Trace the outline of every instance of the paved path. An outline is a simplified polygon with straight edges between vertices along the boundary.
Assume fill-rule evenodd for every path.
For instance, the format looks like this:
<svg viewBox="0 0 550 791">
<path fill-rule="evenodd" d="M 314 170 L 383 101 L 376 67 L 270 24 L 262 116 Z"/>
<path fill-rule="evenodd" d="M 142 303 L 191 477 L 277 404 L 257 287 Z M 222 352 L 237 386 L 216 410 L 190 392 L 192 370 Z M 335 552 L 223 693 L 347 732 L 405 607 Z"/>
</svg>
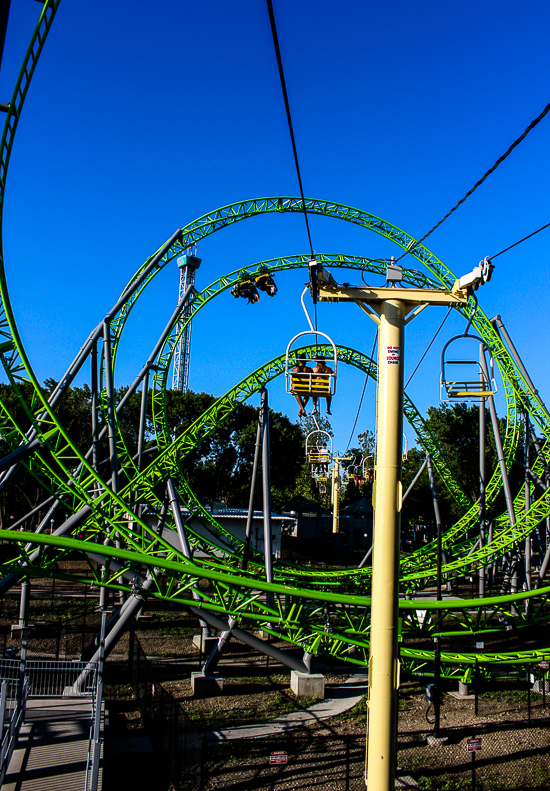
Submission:
<svg viewBox="0 0 550 791">
<path fill-rule="evenodd" d="M 25 724 L 21 728 L 18 743 L 14 752 L 1 791 L 83 791 L 88 750 L 91 712 L 91 700 L 79 698 L 37 698 L 28 700 Z M 101 767 L 99 788 L 101 788 Z"/>
<path fill-rule="evenodd" d="M 208 741 L 222 741 L 251 738 L 258 738 L 289 731 L 302 727 L 306 724 L 336 716 L 353 707 L 368 690 L 366 670 L 356 674 L 335 690 L 332 697 L 311 706 L 307 709 L 290 713 L 261 724 L 240 726 L 233 728 L 206 732 L 205 735 Z"/>
</svg>

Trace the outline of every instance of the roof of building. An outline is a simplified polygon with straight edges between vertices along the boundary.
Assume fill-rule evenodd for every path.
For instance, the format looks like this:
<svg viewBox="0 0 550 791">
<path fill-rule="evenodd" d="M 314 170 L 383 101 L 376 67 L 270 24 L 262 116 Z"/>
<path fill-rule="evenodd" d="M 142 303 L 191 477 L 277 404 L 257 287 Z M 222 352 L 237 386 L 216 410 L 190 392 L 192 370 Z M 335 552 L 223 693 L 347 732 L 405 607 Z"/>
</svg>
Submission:
<svg viewBox="0 0 550 791">
<path fill-rule="evenodd" d="M 373 513 L 373 508 L 371 502 L 365 497 L 362 498 L 340 510 L 340 514 L 357 514 L 364 515 Z"/>
<path fill-rule="evenodd" d="M 290 511 L 295 511 L 299 513 L 308 512 L 318 512 L 323 509 L 318 504 L 301 495 L 297 495 L 285 504 L 285 510 Z"/>
</svg>

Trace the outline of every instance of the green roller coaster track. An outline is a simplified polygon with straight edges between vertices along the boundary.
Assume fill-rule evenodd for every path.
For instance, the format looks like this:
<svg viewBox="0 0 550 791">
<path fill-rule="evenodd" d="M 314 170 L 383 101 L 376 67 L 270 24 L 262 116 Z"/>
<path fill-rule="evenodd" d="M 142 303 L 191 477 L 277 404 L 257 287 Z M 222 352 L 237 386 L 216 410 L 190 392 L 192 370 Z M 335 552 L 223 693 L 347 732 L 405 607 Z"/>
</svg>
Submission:
<svg viewBox="0 0 550 791">
<path fill-rule="evenodd" d="M 96 586 L 132 591 L 142 571 L 149 568 L 155 582 L 148 595 L 235 619 L 239 623 L 257 626 L 314 654 L 323 653 L 362 665 L 368 656 L 370 617 L 370 568 L 317 572 L 278 561 L 274 565 L 274 583 L 266 583 L 262 554 L 254 551 L 248 570 L 241 570 L 242 542 L 225 529 L 198 501 L 181 471 L 181 460 L 207 437 L 237 406 L 284 372 L 285 358 L 281 355 L 254 371 L 223 395 L 174 441 L 168 430 L 166 392 L 174 350 L 189 321 L 214 299 L 244 279 L 266 269 L 275 273 L 307 266 L 309 256 L 299 255 L 266 260 L 225 275 L 192 297 L 185 321 L 176 319 L 153 363 L 152 417 L 160 455 L 143 470 L 138 470 L 115 414 L 109 415 L 106 376 L 114 378 L 119 347 L 130 313 L 160 270 L 191 245 L 237 222 L 268 214 L 307 213 L 349 222 L 380 235 L 407 251 L 430 275 L 409 268 L 403 271 L 405 283 L 422 288 L 452 287 L 455 277 L 442 261 L 407 233 L 368 212 L 331 201 L 277 196 L 242 201 L 215 210 L 184 226 L 141 265 L 125 288 L 108 322 L 111 342 L 110 362 L 102 355 L 100 369 L 101 402 L 105 424 L 111 420 L 118 456 L 120 491 L 92 465 L 89 447 L 78 447 L 56 410 L 57 399 L 73 380 L 72 368 L 53 394 L 43 392 L 20 337 L 10 301 L 2 250 L 0 254 L 0 360 L 25 419 L 17 421 L 6 400 L 0 400 L 0 436 L 10 452 L 36 439 L 39 444 L 21 463 L 46 493 L 54 496 L 72 514 L 84 514 L 77 527 L 80 538 L 0 530 L 0 539 L 11 542 L 16 552 L 2 564 L 2 572 L 19 576 L 51 576 L 83 583 L 80 572 L 60 572 L 55 563 L 66 553 L 78 551 L 86 558 Z M 525 663 L 549 656 L 550 646 L 502 651 L 503 638 L 541 642 L 541 625 L 548 624 L 550 585 L 529 591 L 475 599 L 401 599 L 402 622 L 401 660 L 410 672 L 429 673 L 433 655 L 429 642 L 437 635 L 460 639 L 482 635 L 491 649 L 481 654 L 466 650 L 442 652 L 444 672 L 451 677 L 477 660 L 480 664 Z M 550 490 L 535 499 L 526 511 L 523 488 L 514 500 L 515 523 L 511 525 L 507 512 L 494 520 L 492 540 L 478 549 L 469 534 L 478 521 L 479 505 L 468 500 L 418 411 L 406 395 L 403 408 L 423 447 L 432 456 L 439 478 L 465 513 L 443 536 L 443 546 L 453 549 L 454 559 L 443 567 L 444 574 L 464 575 L 504 557 L 550 516 Z M 550 421 L 537 393 L 532 391 L 486 316 L 473 298 L 463 312 L 489 347 L 502 376 L 507 410 L 504 449 L 506 465 L 509 470 L 519 445 L 523 410 L 545 436 L 544 459 L 549 457 Z M 2 221 L 7 172 L 15 134 L 30 83 L 60 1 L 49 0 L 43 7 L 10 102 L 0 145 L 0 217 Z M 182 502 L 204 527 L 188 532 L 195 559 L 186 559 L 170 532 L 177 536 L 172 517 L 166 516 L 167 533 L 161 534 L 142 517 L 137 506 L 147 506 L 152 514 L 160 510 L 158 487 L 169 477 L 176 480 Z M 401 579 L 410 596 L 434 583 L 436 548 L 433 543 L 401 559 Z M 386 262 L 343 254 L 318 255 L 326 267 L 384 274 Z M 337 358 L 376 379 L 376 364 L 361 352 L 339 345 Z M 494 503 L 503 483 L 498 469 L 487 486 L 487 503 Z M 539 458 L 532 469 L 540 478 L 545 471 Z M 9 480 L 9 471 L 0 477 L 0 489 Z M 99 338 L 97 327 L 87 341 Z M 307 347 L 294 353 L 310 354 Z"/>
</svg>

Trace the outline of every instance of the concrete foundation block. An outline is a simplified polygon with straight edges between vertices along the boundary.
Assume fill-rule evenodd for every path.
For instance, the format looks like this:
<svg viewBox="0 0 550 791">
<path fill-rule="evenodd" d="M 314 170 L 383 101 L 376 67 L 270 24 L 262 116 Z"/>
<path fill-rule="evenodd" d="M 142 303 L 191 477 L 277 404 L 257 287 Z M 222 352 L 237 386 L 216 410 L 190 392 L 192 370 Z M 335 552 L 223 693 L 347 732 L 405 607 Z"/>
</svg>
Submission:
<svg viewBox="0 0 550 791">
<path fill-rule="evenodd" d="M 324 699 L 325 695 L 325 679 L 323 674 L 308 674 L 292 670 L 291 673 L 291 691 L 298 697 L 314 697 Z"/>
<path fill-rule="evenodd" d="M 207 657 L 218 642 L 218 637 L 212 636 L 203 637 L 201 633 L 193 636 L 193 645 L 198 649 Z"/>
<path fill-rule="evenodd" d="M 191 681 L 192 693 L 194 697 L 199 698 L 214 697 L 223 695 L 223 690 L 224 680 L 217 674 L 206 676 L 201 672 L 191 672 Z"/>
<path fill-rule="evenodd" d="M 469 686 L 468 684 L 461 681 L 459 681 L 459 689 L 458 691 L 459 695 L 465 697 L 469 695 Z"/>
<path fill-rule="evenodd" d="M 532 688 L 534 692 L 543 693 L 541 692 L 550 693 L 550 681 L 547 680 L 537 679 L 534 683 Z"/>
</svg>

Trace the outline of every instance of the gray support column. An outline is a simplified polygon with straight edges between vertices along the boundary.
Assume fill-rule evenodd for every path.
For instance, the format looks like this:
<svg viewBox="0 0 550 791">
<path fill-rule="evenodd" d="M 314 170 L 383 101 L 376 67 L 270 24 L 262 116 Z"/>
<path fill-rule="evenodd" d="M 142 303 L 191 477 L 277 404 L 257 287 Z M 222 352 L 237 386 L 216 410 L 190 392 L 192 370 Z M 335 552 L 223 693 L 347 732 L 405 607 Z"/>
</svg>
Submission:
<svg viewBox="0 0 550 791">
<path fill-rule="evenodd" d="M 252 531 L 257 475 L 262 444 L 262 421 L 261 417 L 262 409 L 260 405 L 256 439 L 254 460 L 253 464 L 247 521 L 243 554 L 242 569 L 245 570 L 248 568 L 248 564 Z"/>
<path fill-rule="evenodd" d="M 531 502 L 531 485 L 529 476 L 530 462 L 530 437 L 529 426 L 530 422 L 528 413 L 524 410 L 524 441 L 525 447 L 524 451 L 525 457 L 525 470 L 524 487 L 525 509 L 526 519 L 530 508 Z M 525 539 L 525 569 L 527 590 L 531 590 L 531 557 L 532 551 L 531 540 L 531 536 L 527 535 Z M 525 601 L 525 606 L 527 609 L 528 601 Z"/>
<path fill-rule="evenodd" d="M 509 348 L 511 354 L 522 375 L 532 392 L 534 393 L 547 416 L 550 420 L 550 414 L 543 402 L 538 391 L 534 385 L 527 371 L 524 366 L 519 354 L 512 341 L 503 323 L 500 314 L 490 320 L 498 334 L 502 334 Z"/>
<path fill-rule="evenodd" d="M 373 550 L 373 545 L 371 545 L 371 546 L 361 561 L 358 566 L 358 568 L 363 568 L 367 561 L 371 555 Z"/>
<path fill-rule="evenodd" d="M 203 667 L 203 671 L 204 675 L 208 675 L 214 673 L 225 648 L 232 636 L 234 628 L 236 627 L 237 623 L 236 619 L 232 618 L 228 618 L 228 628 L 222 632 L 216 644 L 207 659 Z"/>
<path fill-rule="evenodd" d="M 0 460 L 0 471 L 9 471 L 12 467 L 42 448 L 42 441 L 36 438 L 20 446 Z"/>
<path fill-rule="evenodd" d="M 97 686 L 95 704 L 95 716 L 93 728 L 92 765 L 90 791 L 97 791 L 98 787 L 100 763 L 101 751 L 101 723 L 103 695 L 103 676 L 105 652 L 105 635 L 106 613 L 102 613 L 101 633 L 100 644 L 100 652 L 97 667 Z"/>
<path fill-rule="evenodd" d="M 271 506 L 270 465 L 269 420 L 268 395 L 266 388 L 262 388 L 261 393 L 262 433 L 262 471 L 263 493 L 264 527 L 264 552 L 266 579 L 269 583 L 273 583 L 272 556 L 272 539 Z"/>
<path fill-rule="evenodd" d="M 107 420 L 111 478 L 111 485 L 113 492 L 117 493 L 119 490 L 119 478 L 118 455 L 116 440 L 116 420 L 115 416 L 116 412 L 114 380 L 111 349 L 111 334 L 110 321 L 105 320 L 103 324 L 105 381 L 107 404 Z M 100 606 L 105 608 L 107 592 L 104 587 L 100 593 Z M 117 532 L 115 540 L 115 544 L 117 548 L 123 548 Z M 121 590 L 117 593 L 120 604 L 124 599 L 124 591 Z"/>
<path fill-rule="evenodd" d="M 534 426 L 530 426 L 531 435 L 535 449 L 544 469 L 544 475 L 545 489 L 550 485 L 550 469 L 546 460 L 542 452 L 542 449 L 534 431 Z M 550 549 L 550 516 L 547 516 L 545 522 L 546 529 L 543 539 L 542 530 L 539 535 L 542 553 L 546 550 Z M 539 586 L 540 582 L 537 582 L 537 587 Z M 540 526 L 536 529 L 540 530 Z"/>
<path fill-rule="evenodd" d="M 169 502 L 176 526 L 176 528 L 180 542 L 182 551 L 186 558 L 190 559 L 192 558 L 192 554 L 186 533 L 185 526 L 182 516 L 180 501 L 172 478 L 168 478 L 167 483 L 167 489 Z"/>
<path fill-rule="evenodd" d="M 442 525 L 431 456 L 427 454 L 426 459 L 431 492 L 437 531 L 437 566 L 436 597 L 439 602 L 442 598 L 441 572 L 442 555 Z M 435 717 L 434 730 L 437 737 L 440 730 L 440 681 L 441 663 L 440 659 L 441 653 L 440 639 L 438 635 L 434 635 L 434 685 L 435 689 L 434 712 Z"/>
<path fill-rule="evenodd" d="M 140 420 L 138 438 L 138 451 L 137 468 L 141 473 L 143 466 L 143 453 L 145 437 L 146 422 L 149 380 L 149 370 L 147 370 L 143 379 L 141 398 Z"/>
<path fill-rule="evenodd" d="M 30 582 L 28 578 L 24 578 L 21 582 L 20 600 L 19 617 L 18 623 L 20 627 L 28 627 L 28 618 L 30 595 Z"/>
<path fill-rule="evenodd" d="M 486 476 L 486 458 L 485 460 L 486 443 L 485 397 L 480 397 L 478 406 L 479 414 L 479 517 L 480 547 L 485 547 L 485 498 Z M 485 566 L 483 562 L 479 568 L 479 597 L 484 599 L 485 593 Z M 484 378 L 483 368 L 480 368 L 479 375 L 480 385 L 480 389 L 483 390 Z M 479 351 L 480 365 L 484 354 L 483 345 L 480 344 Z"/>
<path fill-rule="evenodd" d="M 260 653 L 267 655 L 288 667 L 303 673 L 309 673 L 310 671 L 304 662 L 297 659 L 292 655 L 279 649 L 275 648 L 272 644 L 262 640 L 235 626 L 232 631 L 233 637 L 237 640 L 247 645 Z M 222 632 L 229 630 L 229 623 L 213 613 L 207 610 L 191 607 L 190 610 L 199 617 L 203 617 L 212 627 Z"/>
<path fill-rule="evenodd" d="M 116 615 L 112 617 L 106 627 L 105 650 L 106 658 L 116 645 L 118 641 L 143 606 L 144 594 L 155 585 L 154 575 L 144 576 L 128 571 L 123 576 L 127 578 L 131 578 L 133 590 Z M 93 666 L 99 659 L 101 646 L 98 647 L 89 659 L 89 665 Z M 94 645 L 98 645 L 98 636 L 96 636 L 83 653 L 84 658 L 88 655 Z M 75 688 L 88 676 L 90 671 L 87 666 L 75 684 Z M 123 567 L 112 560 L 112 567 L 117 568 Z"/>
<path fill-rule="evenodd" d="M 426 458 L 434 511 L 436 521 L 437 533 L 437 551 L 438 555 L 437 560 L 437 601 L 441 600 L 441 535 L 442 525 L 433 469 L 433 466 L 431 457 L 428 453 Z"/>
<path fill-rule="evenodd" d="M 505 460 L 496 411 L 493 396 L 488 396 L 488 401 L 498 460 L 500 470 L 503 481 L 503 485 L 507 509 L 510 522 L 512 529 L 516 522 L 512 496 Z M 484 355 L 480 360 L 485 377 L 488 379 L 488 373 Z"/>
<path fill-rule="evenodd" d="M 95 341 L 92 347 L 91 358 L 91 409 L 92 431 L 92 463 L 93 469 L 97 472 L 99 468 L 99 432 L 98 417 L 99 401 L 98 378 L 98 358 L 97 341 Z"/>
<path fill-rule="evenodd" d="M 402 502 L 404 502 L 411 491 L 417 482 L 427 465 L 427 456 L 424 461 L 415 476 L 413 480 L 407 489 L 404 495 L 403 494 Z"/>
<path fill-rule="evenodd" d="M 186 558 L 192 559 L 192 551 L 187 538 L 185 522 L 182 517 L 180 500 L 173 481 L 170 477 L 167 481 L 167 493 L 169 504 L 173 514 L 181 550 Z M 203 618 L 199 618 L 199 624 L 201 628 L 201 643 L 203 643 L 204 639 L 210 636 L 210 629 L 207 623 Z M 198 599 L 198 594 L 193 591 L 193 597 Z M 160 533 L 162 536 L 162 529 Z"/>
<path fill-rule="evenodd" d="M 111 485 L 114 492 L 118 492 L 118 464 L 116 440 L 115 401 L 111 349 L 111 338 L 110 323 L 104 320 L 103 326 L 104 348 L 104 360 L 107 406 L 107 416 L 108 436 L 111 471 Z"/>
</svg>

